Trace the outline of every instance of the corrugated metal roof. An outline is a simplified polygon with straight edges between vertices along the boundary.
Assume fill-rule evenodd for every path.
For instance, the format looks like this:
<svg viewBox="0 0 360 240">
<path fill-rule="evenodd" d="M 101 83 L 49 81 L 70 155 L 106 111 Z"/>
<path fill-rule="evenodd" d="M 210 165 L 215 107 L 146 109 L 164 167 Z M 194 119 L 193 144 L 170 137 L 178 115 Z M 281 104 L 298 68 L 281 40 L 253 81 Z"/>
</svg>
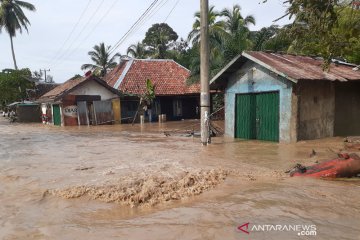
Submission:
<svg viewBox="0 0 360 240">
<path fill-rule="evenodd" d="M 224 85 L 224 83 L 230 75 L 234 73 L 248 60 L 252 61 L 294 82 L 305 80 L 316 80 L 339 81 L 351 81 L 360 80 L 360 71 L 353 70 L 354 67 L 347 64 L 343 64 L 331 63 L 329 70 L 323 70 L 323 60 L 311 57 L 277 53 L 259 52 L 250 51 L 244 53 L 236 58 L 229 64 L 217 75 L 211 80 L 212 88 L 217 88 Z"/>
<path fill-rule="evenodd" d="M 329 70 L 323 70 L 323 60 L 311 57 L 305 56 L 292 55 L 275 53 L 257 52 L 246 52 L 242 55 L 247 58 L 252 58 L 256 59 L 258 64 L 262 65 L 261 63 L 265 64 L 273 68 L 291 78 L 297 80 L 320 80 L 339 81 L 360 80 L 360 71 L 354 71 L 353 67 L 341 64 L 331 63 Z"/>
</svg>

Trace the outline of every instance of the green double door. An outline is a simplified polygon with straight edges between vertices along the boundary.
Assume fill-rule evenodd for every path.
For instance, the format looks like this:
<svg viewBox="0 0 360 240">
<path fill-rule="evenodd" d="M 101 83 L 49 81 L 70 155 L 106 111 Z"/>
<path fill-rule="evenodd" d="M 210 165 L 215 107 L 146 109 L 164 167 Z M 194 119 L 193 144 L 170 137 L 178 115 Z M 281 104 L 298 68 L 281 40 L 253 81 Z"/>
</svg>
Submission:
<svg viewBox="0 0 360 240">
<path fill-rule="evenodd" d="M 256 139 L 261 140 L 279 142 L 279 105 L 280 105 L 278 92 L 265 92 L 267 93 L 247 94 L 238 94 L 236 97 L 236 112 L 235 135 L 236 138 L 249 139 Z"/>
</svg>

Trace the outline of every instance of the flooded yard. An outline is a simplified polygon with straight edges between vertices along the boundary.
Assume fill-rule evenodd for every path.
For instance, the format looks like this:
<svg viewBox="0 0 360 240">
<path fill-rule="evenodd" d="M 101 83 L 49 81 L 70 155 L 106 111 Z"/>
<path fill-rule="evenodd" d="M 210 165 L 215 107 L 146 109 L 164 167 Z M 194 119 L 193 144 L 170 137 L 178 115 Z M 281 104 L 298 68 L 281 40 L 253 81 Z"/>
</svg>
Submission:
<svg viewBox="0 0 360 240">
<path fill-rule="evenodd" d="M 332 181 L 316 179 L 290 178 L 284 172 L 298 163 L 309 164 L 335 157 L 343 147 L 342 138 L 335 138 L 288 144 L 236 140 L 224 137 L 215 138 L 210 146 L 202 148 L 198 138 L 188 137 L 177 134 L 166 136 L 163 132 L 181 130 L 197 125 L 197 121 L 173 122 L 163 124 L 127 125 L 88 127 L 69 127 L 63 128 L 54 126 L 9 124 L 2 118 L 0 124 L 0 239 L 302 239 L 360 239 L 360 182 L 357 178 Z M 297 225 L 316 226 L 316 236 L 299 236 L 300 232 L 283 230 L 252 231 L 248 234 L 237 228 L 247 223 L 251 225 Z M 314 148 L 316 155 L 309 157 Z"/>
</svg>

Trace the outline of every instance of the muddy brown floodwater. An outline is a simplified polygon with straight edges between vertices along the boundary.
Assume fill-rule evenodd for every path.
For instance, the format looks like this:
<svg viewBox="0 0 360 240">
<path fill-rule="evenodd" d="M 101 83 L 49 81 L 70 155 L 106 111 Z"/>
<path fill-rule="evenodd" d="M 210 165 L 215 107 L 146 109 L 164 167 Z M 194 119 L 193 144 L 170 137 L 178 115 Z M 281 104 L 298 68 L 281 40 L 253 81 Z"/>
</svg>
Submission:
<svg viewBox="0 0 360 240">
<path fill-rule="evenodd" d="M 315 179 L 289 178 L 284 172 L 296 163 L 308 164 L 334 157 L 336 152 L 343 148 L 342 139 L 336 138 L 290 144 L 280 144 L 251 141 L 240 141 L 221 137 L 215 138 L 209 147 L 201 147 L 198 138 L 186 137 L 179 134 L 164 136 L 163 130 L 183 129 L 198 123 L 194 121 L 160 124 L 130 125 L 62 128 L 53 126 L 9 124 L 1 118 L 0 127 L 0 239 L 286 239 L 360 239 L 360 181 L 356 179 L 329 181 Z M 249 235 L 238 229 L 242 224 L 250 223 L 250 227 L 256 225 L 316 225 L 316 236 L 299 237 L 297 231 L 251 231 Z M 317 153 L 315 157 L 308 157 L 313 148 Z"/>
</svg>

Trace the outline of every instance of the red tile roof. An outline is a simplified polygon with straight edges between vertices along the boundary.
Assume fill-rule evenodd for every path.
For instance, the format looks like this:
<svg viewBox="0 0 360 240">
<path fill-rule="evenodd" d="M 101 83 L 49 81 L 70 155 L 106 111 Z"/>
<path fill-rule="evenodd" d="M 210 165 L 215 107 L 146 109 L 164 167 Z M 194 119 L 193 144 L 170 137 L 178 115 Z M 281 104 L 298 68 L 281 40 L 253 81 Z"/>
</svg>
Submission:
<svg viewBox="0 0 360 240">
<path fill-rule="evenodd" d="M 186 81 L 190 75 L 190 71 L 172 60 L 135 59 L 133 59 L 119 65 L 105 77 L 105 81 L 111 86 L 118 89 L 124 93 L 140 95 L 144 93 L 146 89 L 146 80 L 150 79 L 155 87 L 155 93 L 157 96 L 176 95 L 181 95 L 196 94 L 200 93 L 200 84 L 187 85 Z"/>
</svg>

